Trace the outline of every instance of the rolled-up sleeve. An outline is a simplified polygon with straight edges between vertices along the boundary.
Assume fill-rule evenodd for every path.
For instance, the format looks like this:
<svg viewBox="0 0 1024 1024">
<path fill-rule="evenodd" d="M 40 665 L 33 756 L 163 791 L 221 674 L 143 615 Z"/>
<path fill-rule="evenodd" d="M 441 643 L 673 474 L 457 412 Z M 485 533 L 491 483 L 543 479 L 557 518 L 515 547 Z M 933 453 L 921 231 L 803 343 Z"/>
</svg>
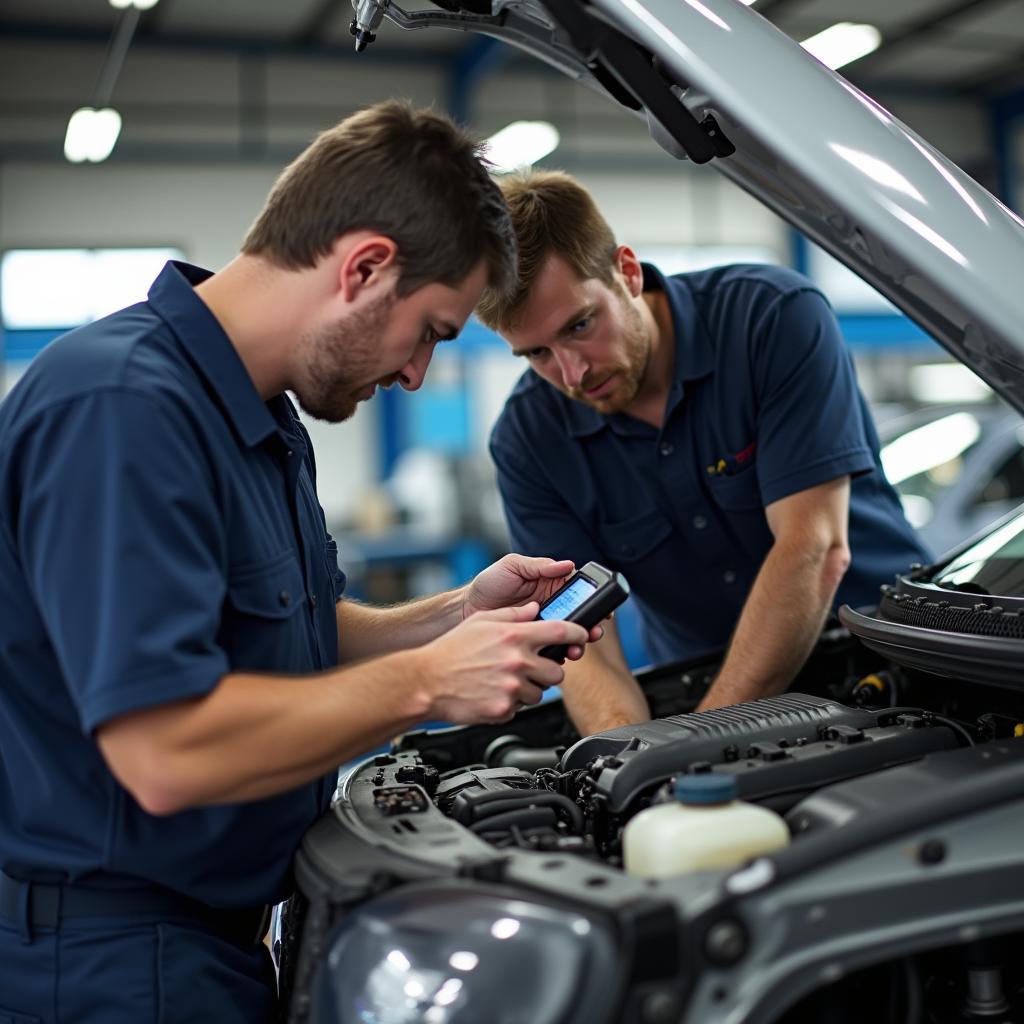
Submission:
<svg viewBox="0 0 1024 1024">
<path fill-rule="evenodd" d="M 228 658 L 216 641 L 226 582 L 224 529 L 212 471 L 187 414 L 169 403 L 127 389 L 109 389 L 46 409 L 22 443 L 18 469 L 20 496 L 17 541 L 29 586 L 49 635 L 85 732 L 118 715 L 208 693 L 228 670 Z"/>
<path fill-rule="evenodd" d="M 807 289 L 781 295 L 770 307 L 757 326 L 752 349 L 752 367 L 757 398 L 757 474 L 762 501 L 765 506 L 790 495 L 841 476 L 861 474 L 875 468 L 864 420 L 864 415 L 851 358 L 841 336 L 836 318 L 821 293 Z"/>
</svg>

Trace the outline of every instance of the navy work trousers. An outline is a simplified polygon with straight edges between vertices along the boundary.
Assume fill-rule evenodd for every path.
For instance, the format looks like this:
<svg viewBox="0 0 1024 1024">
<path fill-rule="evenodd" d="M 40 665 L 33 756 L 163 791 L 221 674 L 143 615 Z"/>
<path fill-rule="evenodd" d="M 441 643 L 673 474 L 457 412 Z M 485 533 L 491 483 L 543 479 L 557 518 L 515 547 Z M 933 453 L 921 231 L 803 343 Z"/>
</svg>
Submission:
<svg viewBox="0 0 1024 1024">
<path fill-rule="evenodd" d="M 276 994 L 275 974 L 269 952 L 262 943 L 244 948 L 187 922 L 172 923 L 140 916 L 66 919 L 56 928 L 31 930 L 0 915 L 0 1024 L 181 1024 L 208 1021 L 226 1024 L 268 1024 L 274 1017 Z"/>
</svg>

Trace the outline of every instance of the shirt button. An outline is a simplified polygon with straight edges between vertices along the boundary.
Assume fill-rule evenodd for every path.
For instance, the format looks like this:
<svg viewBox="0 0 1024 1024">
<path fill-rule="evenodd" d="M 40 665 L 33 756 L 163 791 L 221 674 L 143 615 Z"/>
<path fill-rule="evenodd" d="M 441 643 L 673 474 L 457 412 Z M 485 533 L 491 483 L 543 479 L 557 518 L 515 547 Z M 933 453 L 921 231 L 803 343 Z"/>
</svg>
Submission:
<svg viewBox="0 0 1024 1024">
<path fill-rule="evenodd" d="M 696 515 L 693 520 L 693 526 L 699 530 L 706 528 L 708 520 L 703 515 Z"/>
<path fill-rule="evenodd" d="M 674 451 L 674 444 L 667 442 L 663 442 L 660 446 L 660 454 L 663 456 L 667 456 L 671 455 Z"/>
<path fill-rule="evenodd" d="M 279 594 L 278 599 L 281 606 L 286 607 L 291 603 L 291 597 L 289 591 L 286 589 L 282 589 Z"/>
<path fill-rule="evenodd" d="M 725 583 L 730 584 L 736 581 L 736 574 L 733 570 L 728 570 L 723 573 L 723 579 Z"/>
<path fill-rule="evenodd" d="M 288 449 L 286 453 L 288 457 L 292 457 L 294 453 L 292 449 Z"/>
<path fill-rule="evenodd" d="M 310 601 L 311 605 L 315 608 L 318 603 L 318 598 L 316 594 L 310 594 Z"/>
</svg>

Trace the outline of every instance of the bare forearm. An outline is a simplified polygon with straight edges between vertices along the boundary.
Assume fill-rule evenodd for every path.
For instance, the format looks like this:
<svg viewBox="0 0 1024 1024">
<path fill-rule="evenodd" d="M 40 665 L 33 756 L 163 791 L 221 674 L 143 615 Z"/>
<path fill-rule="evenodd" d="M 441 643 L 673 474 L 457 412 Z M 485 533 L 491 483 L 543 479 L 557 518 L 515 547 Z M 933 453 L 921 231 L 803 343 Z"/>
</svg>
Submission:
<svg viewBox="0 0 1024 1024">
<path fill-rule="evenodd" d="M 565 680 L 562 687 L 563 698 L 570 717 L 582 736 L 619 726 L 648 720 L 650 716 L 647 701 L 624 659 L 614 620 L 605 623 L 605 633 L 601 640 L 588 646 L 586 653 L 578 662 L 566 662 L 565 667 Z"/>
<path fill-rule="evenodd" d="M 562 683 L 562 668 L 538 652 L 548 645 L 582 646 L 588 641 L 585 628 L 565 621 L 536 621 L 537 603 L 477 613 L 433 642 L 331 672 L 302 676 L 229 673 L 205 696 L 130 713 L 103 724 L 96 732 L 102 755 L 116 778 L 150 814 L 167 814 L 200 805 L 251 800 L 284 792 L 317 777 L 395 734 L 431 717 L 462 724 L 509 721 L 518 706 L 539 702 L 544 687 Z"/>
<path fill-rule="evenodd" d="M 348 600 L 339 601 L 336 607 L 339 635 L 340 663 L 344 664 L 389 653 L 421 646 L 446 632 L 463 620 L 464 589 L 459 589 L 389 607 L 375 607 Z"/>
<path fill-rule="evenodd" d="M 780 693 L 787 687 L 806 659 L 821 629 L 846 564 L 844 551 L 832 548 L 809 550 L 803 542 L 791 542 L 774 545 L 761 567 L 744 607 L 720 673 L 697 710 L 706 710 Z"/>
<path fill-rule="evenodd" d="M 316 778 L 423 719 L 428 711 L 427 697 L 417 689 L 414 658 L 407 654 L 378 659 L 369 671 L 363 667 L 293 678 L 238 673 L 229 675 L 205 698 L 147 712 L 147 740 L 144 745 L 131 740 L 131 749 L 119 748 L 118 721 L 109 724 L 99 733 L 99 743 L 117 776 L 117 764 L 131 764 L 131 779 L 121 779 L 150 813 L 163 814 L 193 806 L 253 800 L 283 792 Z"/>
</svg>

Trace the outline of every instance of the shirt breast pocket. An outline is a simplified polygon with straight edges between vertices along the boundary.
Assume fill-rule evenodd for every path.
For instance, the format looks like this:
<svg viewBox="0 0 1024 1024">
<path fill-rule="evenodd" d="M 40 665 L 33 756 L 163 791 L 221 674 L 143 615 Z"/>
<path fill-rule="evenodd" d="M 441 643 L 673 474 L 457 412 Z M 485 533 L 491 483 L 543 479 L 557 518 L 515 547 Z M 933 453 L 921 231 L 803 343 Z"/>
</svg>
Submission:
<svg viewBox="0 0 1024 1024">
<path fill-rule="evenodd" d="M 601 524 L 600 529 L 602 543 L 612 563 L 621 563 L 624 567 L 640 562 L 650 556 L 671 536 L 673 528 L 659 509 L 653 509 L 624 521 Z"/>
<path fill-rule="evenodd" d="M 296 553 L 291 551 L 272 559 L 240 566 L 230 571 L 222 628 L 222 642 L 229 655 L 233 668 L 248 668 L 266 671 L 307 671 L 316 665 L 309 658 L 309 632 L 303 612 L 307 604 L 303 575 Z"/>
<path fill-rule="evenodd" d="M 719 507 L 728 512 L 746 512 L 764 509 L 758 479 L 753 464 L 736 473 L 716 475 L 710 478 L 710 491 L 713 499 Z"/>
<path fill-rule="evenodd" d="M 332 539 L 327 541 L 325 548 L 325 560 L 331 600 L 335 600 L 335 592 L 336 580 L 344 575 L 340 572 L 339 561 L 339 555 L 337 543 Z"/>
</svg>

